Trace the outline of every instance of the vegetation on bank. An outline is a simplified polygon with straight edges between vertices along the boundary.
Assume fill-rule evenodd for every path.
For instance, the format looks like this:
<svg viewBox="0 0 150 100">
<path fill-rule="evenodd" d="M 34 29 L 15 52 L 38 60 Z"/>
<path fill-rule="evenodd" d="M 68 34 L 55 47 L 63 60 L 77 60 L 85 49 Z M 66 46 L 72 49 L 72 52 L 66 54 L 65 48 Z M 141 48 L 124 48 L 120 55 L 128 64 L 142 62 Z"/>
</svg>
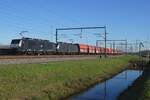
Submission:
<svg viewBox="0 0 150 100">
<path fill-rule="evenodd" d="M 150 100 L 150 61 L 145 67 L 146 69 L 144 71 L 142 76 L 134 82 L 135 83 L 124 92 L 120 95 L 118 99 L 121 100 Z"/>
<path fill-rule="evenodd" d="M 28 64 L 8 65 L 0 65 L 0 98 L 3 100 L 11 99 L 12 100 L 18 100 L 22 99 L 31 100 L 49 100 L 47 99 L 53 100 L 60 99 L 80 91 L 90 86 L 91 85 L 103 80 L 117 73 L 122 70 L 126 67 L 128 66 L 130 60 L 131 60 L 137 57 L 129 56 L 124 56 L 120 57 L 103 59 L 88 60 L 72 61 L 54 62 L 39 64 Z"/>
</svg>

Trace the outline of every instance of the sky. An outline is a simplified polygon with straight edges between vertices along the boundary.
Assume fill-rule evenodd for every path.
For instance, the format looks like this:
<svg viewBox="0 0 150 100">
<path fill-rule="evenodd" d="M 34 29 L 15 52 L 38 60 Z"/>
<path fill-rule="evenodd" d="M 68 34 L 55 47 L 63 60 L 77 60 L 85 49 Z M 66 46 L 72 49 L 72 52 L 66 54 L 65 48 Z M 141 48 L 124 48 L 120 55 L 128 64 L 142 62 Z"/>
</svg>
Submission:
<svg viewBox="0 0 150 100">
<path fill-rule="evenodd" d="M 150 0 L 0 0 L 0 44 L 10 44 L 11 40 L 16 38 L 20 38 L 22 37 L 18 34 L 22 31 L 27 31 L 29 32 L 22 34 L 26 37 L 45 39 L 52 41 L 55 41 L 55 28 L 78 27 L 84 27 L 103 26 L 107 26 L 108 39 L 126 39 L 130 41 L 141 40 L 149 40 L 150 36 L 150 32 L 149 28 L 150 24 Z M 95 44 L 95 41 L 104 38 L 94 35 L 97 34 L 104 34 L 103 28 L 98 30 L 88 30 L 62 31 L 59 32 L 59 41 L 71 41 L 83 43 Z"/>
</svg>

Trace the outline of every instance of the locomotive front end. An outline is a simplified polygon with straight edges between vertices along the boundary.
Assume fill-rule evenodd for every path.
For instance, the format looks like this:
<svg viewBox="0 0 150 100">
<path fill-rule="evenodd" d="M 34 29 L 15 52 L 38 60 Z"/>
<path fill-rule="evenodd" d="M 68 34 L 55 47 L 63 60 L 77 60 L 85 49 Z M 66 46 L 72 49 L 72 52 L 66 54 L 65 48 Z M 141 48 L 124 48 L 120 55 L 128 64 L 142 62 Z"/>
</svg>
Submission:
<svg viewBox="0 0 150 100">
<path fill-rule="evenodd" d="M 22 45 L 22 40 L 20 39 L 13 39 L 11 42 L 11 43 L 10 47 L 13 48 L 20 48 Z"/>
</svg>

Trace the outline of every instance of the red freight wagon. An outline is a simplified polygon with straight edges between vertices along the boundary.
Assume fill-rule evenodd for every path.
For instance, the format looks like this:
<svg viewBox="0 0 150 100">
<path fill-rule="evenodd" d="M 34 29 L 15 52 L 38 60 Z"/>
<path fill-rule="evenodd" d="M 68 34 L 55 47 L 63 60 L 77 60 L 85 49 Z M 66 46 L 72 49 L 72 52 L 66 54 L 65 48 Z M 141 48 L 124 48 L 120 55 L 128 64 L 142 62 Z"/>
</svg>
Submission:
<svg viewBox="0 0 150 100">
<path fill-rule="evenodd" d="M 108 54 L 113 54 L 113 49 L 112 48 L 108 48 Z"/>
<path fill-rule="evenodd" d="M 110 49 L 106 48 L 106 53 L 109 54 L 109 50 Z"/>
<path fill-rule="evenodd" d="M 101 53 L 101 49 L 98 47 L 96 47 L 96 54 L 100 54 Z"/>
<path fill-rule="evenodd" d="M 112 55 L 115 55 L 115 49 L 112 49 Z"/>
<path fill-rule="evenodd" d="M 119 55 L 123 54 L 124 53 L 120 50 L 118 50 L 117 53 Z"/>
<path fill-rule="evenodd" d="M 109 49 L 110 51 L 111 56 L 113 53 L 113 49 L 112 48 Z"/>
<path fill-rule="evenodd" d="M 100 46 L 101 54 L 104 54 L 105 52 L 105 48 L 101 47 Z"/>
<path fill-rule="evenodd" d="M 117 50 L 115 49 L 113 53 L 115 55 L 117 55 Z"/>
<path fill-rule="evenodd" d="M 82 53 L 88 53 L 88 47 L 89 49 L 88 45 L 83 44 L 79 44 L 79 47 L 80 53 L 84 54 Z"/>
<path fill-rule="evenodd" d="M 95 54 L 95 51 L 96 47 L 94 46 L 89 46 L 89 53 L 91 54 Z"/>
</svg>

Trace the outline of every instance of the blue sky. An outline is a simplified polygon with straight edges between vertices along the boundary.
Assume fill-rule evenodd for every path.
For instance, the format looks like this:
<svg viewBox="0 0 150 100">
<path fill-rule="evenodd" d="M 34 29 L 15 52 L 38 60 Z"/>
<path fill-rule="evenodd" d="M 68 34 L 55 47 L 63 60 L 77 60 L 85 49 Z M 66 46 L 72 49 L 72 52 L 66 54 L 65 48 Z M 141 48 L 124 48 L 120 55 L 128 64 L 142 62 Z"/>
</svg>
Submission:
<svg viewBox="0 0 150 100">
<path fill-rule="evenodd" d="M 20 38 L 19 32 L 26 30 L 30 32 L 23 35 L 27 37 L 47 39 L 51 41 L 55 40 L 54 34 L 56 28 L 68 27 L 73 27 L 96 26 L 102 26 L 107 25 L 108 37 L 110 39 L 117 39 L 140 40 L 149 40 L 150 32 L 149 28 L 150 24 L 150 1 L 148 0 L 0 0 L 0 44 L 9 44 L 12 38 Z M 67 41 L 73 38 L 75 42 L 80 42 L 94 44 L 96 39 L 102 39 L 91 34 L 99 33 L 103 33 L 103 30 L 98 30 L 82 31 L 82 38 L 72 35 L 81 33 L 79 29 L 78 31 L 64 31 L 60 34 L 68 34 L 63 36 L 60 35 L 60 41 Z"/>
</svg>

